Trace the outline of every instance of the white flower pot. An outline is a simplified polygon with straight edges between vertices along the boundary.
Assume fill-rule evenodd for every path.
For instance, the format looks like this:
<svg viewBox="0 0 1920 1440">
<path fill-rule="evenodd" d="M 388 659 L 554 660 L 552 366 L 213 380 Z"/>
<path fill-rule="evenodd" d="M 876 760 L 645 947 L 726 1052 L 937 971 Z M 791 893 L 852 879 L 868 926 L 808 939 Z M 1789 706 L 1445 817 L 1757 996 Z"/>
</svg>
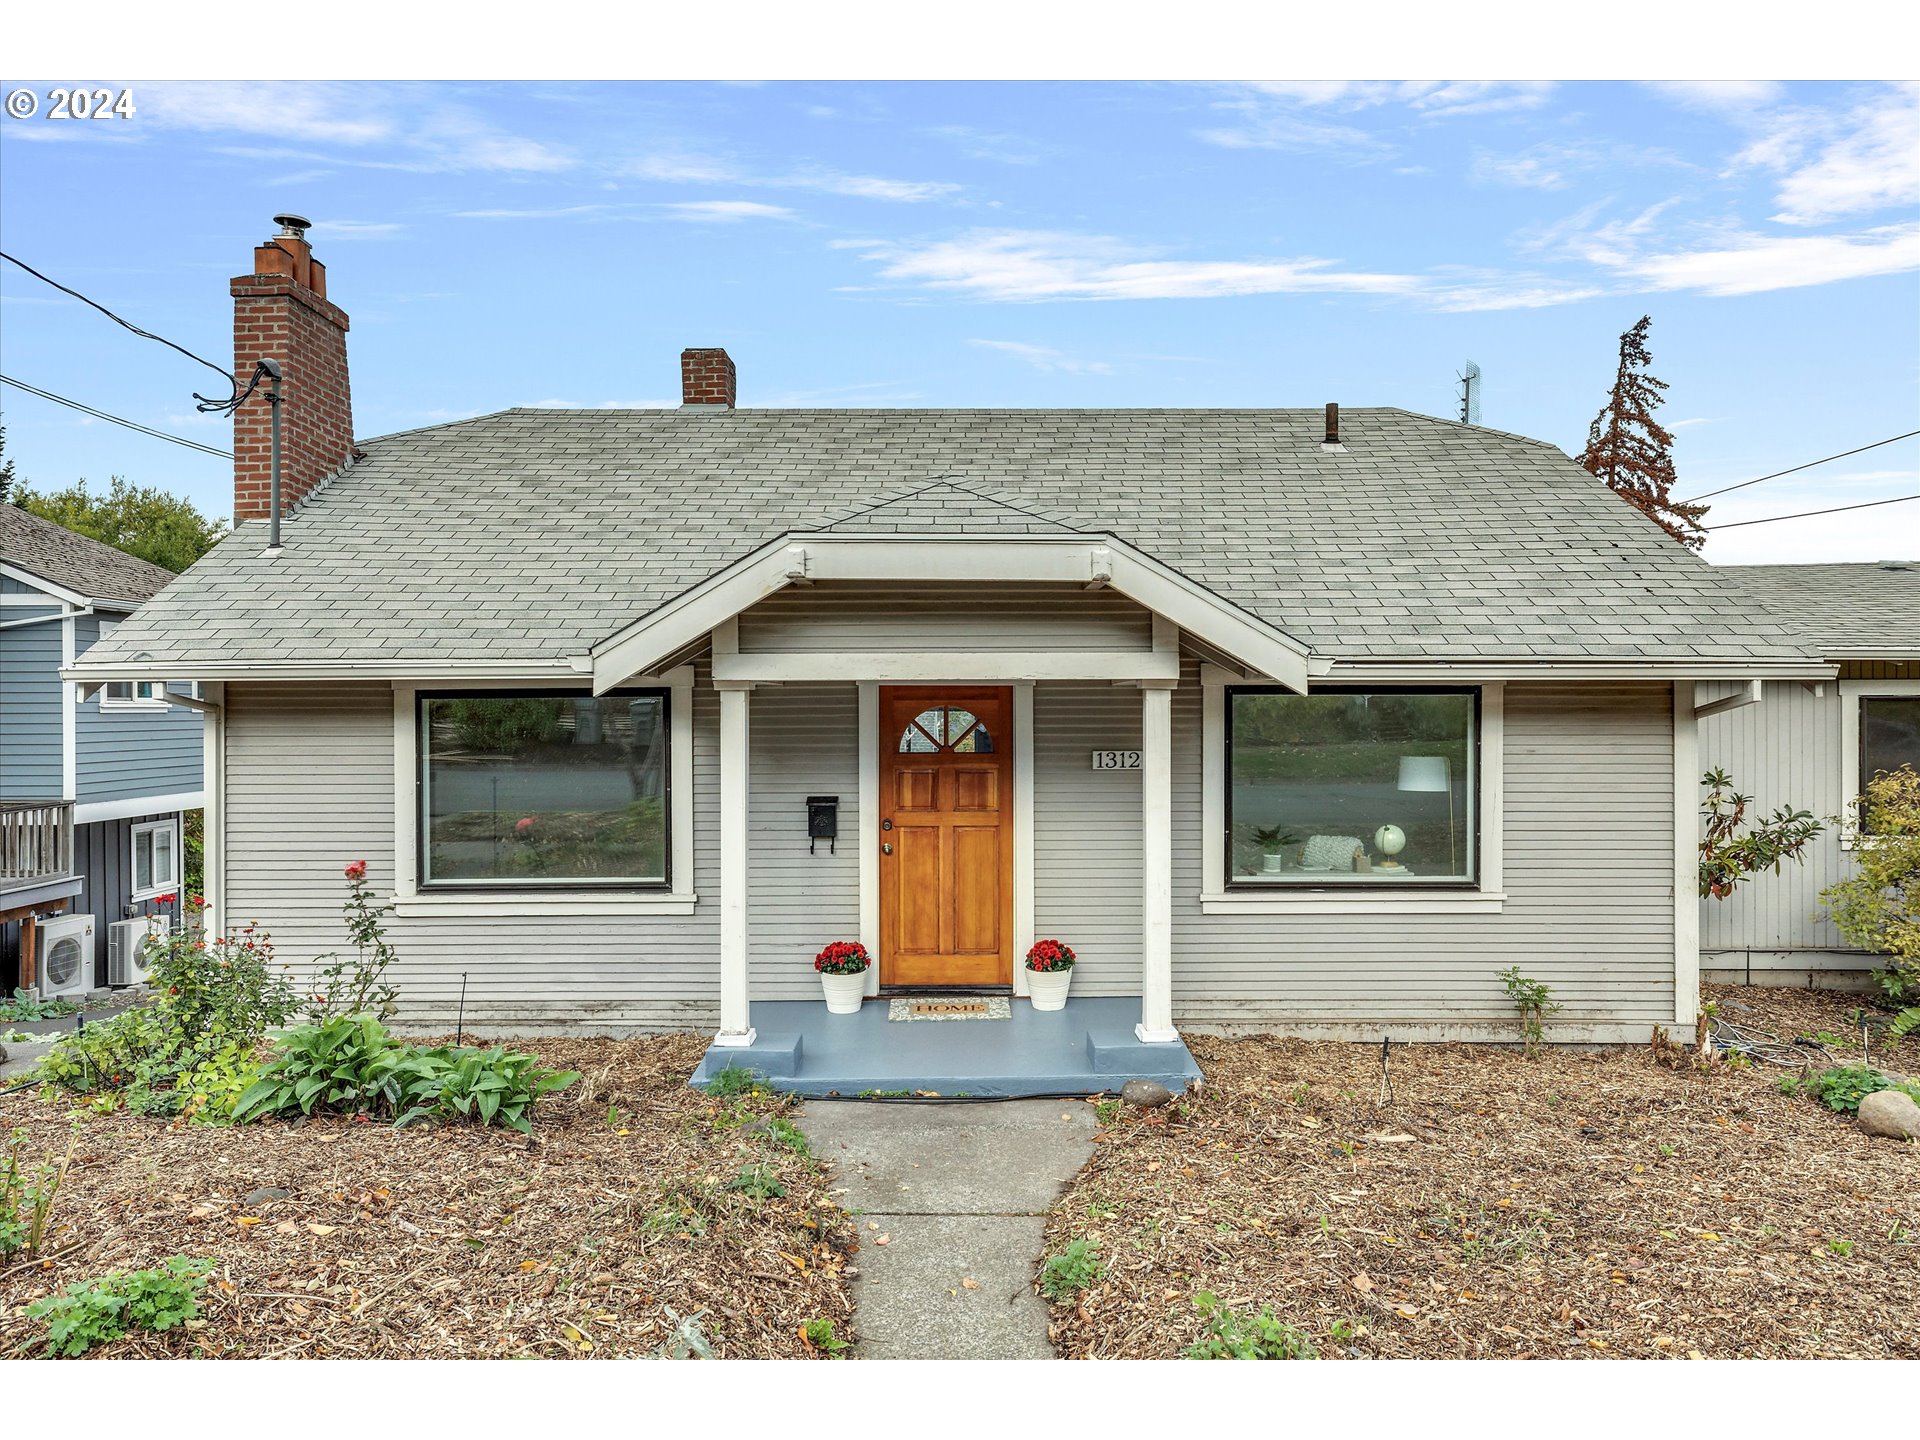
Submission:
<svg viewBox="0 0 1920 1440">
<path fill-rule="evenodd" d="M 1286 858 L 1284 852 L 1267 852 L 1263 857 L 1262 873 L 1269 875 L 1284 873 L 1286 867 Z"/>
<path fill-rule="evenodd" d="M 1069 969 L 1054 971 L 1028 970 L 1030 997 L 1033 1009 L 1037 1011 L 1058 1011 L 1063 1009 L 1066 1002 L 1073 971 Z"/>
<path fill-rule="evenodd" d="M 865 990 L 865 972 L 845 975 L 822 973 L 820 977 L 827 1007 L 831 1014 L 854 1014 L 860 1012 Z"/>
</svg>

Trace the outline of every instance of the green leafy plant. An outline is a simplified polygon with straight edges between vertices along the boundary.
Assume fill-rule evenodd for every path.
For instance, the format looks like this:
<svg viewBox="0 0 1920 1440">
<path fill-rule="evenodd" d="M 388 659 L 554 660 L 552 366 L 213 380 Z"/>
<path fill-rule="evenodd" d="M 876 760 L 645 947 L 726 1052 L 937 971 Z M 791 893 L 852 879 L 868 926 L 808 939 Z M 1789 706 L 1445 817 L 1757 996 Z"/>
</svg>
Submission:
<svg viewBox="0 0 1920 1440">
<path fill-rule="evenodd" d="M 1709 790 L 1701 805 L 1704 823 L 1703 836 L 1699 847 L 1698 892 L 1702 898 L 1725 899 L 1754 874 L 1766 869 L 1778 874 L 1785 860 L 1803 863 L 1805 847 L 1825 829 L 1808 811 L 1779 807 L 1770 815 L 1752 822 L 1746 833 L 1741 833 L 1752 798 L 1736 792 L 1728 772 L 1717 768 L 1704 774 L 1701 783 Z"/>
<path fill-rule="evenodd" d="M 792 1122 L 781 1116 L 772 1116 L 765 1123 L 768 1137 L 774 1144 L 803 1156 L 811 1154 L 810 1145 L 804 1133 Z"/>
<path fill-rule="evenodd" d="M 1518 1014 L 1521 1032 L 1528 1055 L 1535 1054 L 1544 1038 L 1544 1018 L 1563 1007 L 1551 999 L 1551 989 L 1546 983 L 1524 976 L 1516 965 L 1499 974 L 1508 998 L 1514 1005 Z"/>
<path fill-rule="evenodd" d="M 1299 843 L 1299 836 L 1281 826 L 1255 827 L 1253 833 L 1255 841 L 1263 853 L 1270 855 L 1278 854 L 1290 846 Z"/>
<path fill-rule="evenodd" d="M 708 1094 L 720 1098 L 733 1098 L 745 1095 L 755 1095 L 765 1093 L 766 1085 L 759 1073 L 746 1067 L 729 1066 L 712 1075 L 703 1087 Z"/>
<path fill-rule="evenodd" d="M 1910 766 L 1875 776 L 1839 822 L 1854 840 L 1852 876 L 1820 892 L 1830 919 L 1842 936 L 1855 945 L 1889 957 L 1875 976 L 1888 1006 L 1905 1007 L 1920 1001 L 1920 775 Z"/>
<path fill-rule="evenodd" d="M 1089 1288 L 1105 1275 L 1105 1266 L 1094 1241 L 1084 1238 L 1072 1240 L 1062 1251 L 1049 1257 L 1042 1266 L 1039 1281 L 1041 1291 L 1050 1300 L 1063 1301 L 1078 1291 Z"/>
<path fill-rule="evenodd" d="M 175 1255 L 153 1269 L 114 1273 L 95 1281 L 73 1282 L 62 1292 L 27 1307 L 27 1317 L 48 1322 L 48 1354 L 71 1357 L 126 1335 L 131 1328 L 163 1332 L 199 1315 L 199 1298 L 214 1262 Z"/>
<path fill-rule="evenodd" d="M 1206 1335 L 1183 1352 L 1183 1358 L 1203 1360 L 1247 1359 L 1252 1360 L 1288 1360 L 1320 1358 L 1306 1334 L 1276 1319 L 1269 1305 L 1256 1312 L 1233 1310 L 1211 1293 L 1202 1291 L 1194 1296 L 1194 1303 L 1206 1320 Z"/>
<path fill-rule="evenodd" d="M 726 1188 L 732 1192 L 744 1194 L 753 1199 L 762 1200 L 784 1196 L 786 1192 L 783 1184 L 768 1166 L 761 1164 L 744 1166 Z"/>
<path fill-rule="evenodd" d="M 30 1161 L 26 1156 L 30 1136 L 25 1129 L 15 1129 L 9 1137 L 4 1154 L 0 1156 L 0 1266 L 22 1251 L 31 1258 L 39 1255 L 49 1233 L 51 1215 L 71 1161 L 78 1134 L 77 1124 L 74 1137 L 61 1160 Z"/>
<path fill-rule="evenodd" d="M 316 1025 L 293 1028 L 280 1039 L 281 1054 L 261 1068 L 257 1079 L 234 1104 L 235 1121 L 251 1121 L 270 1114 L 369 1113 L 393 1116 L 397 1127 L 428 1120 L 463 1121 L 531 1133 L 531 1111 L 537 1099 L 577 1082 L 578 1072 L 545 1070 L 533 1056 L 500 1048 L 424 1048 L 397 1041 L 372 1014 L 343 1014 Z"/>
<path fill-rule="evenodd" d="M 1898 1090 L 1920 1102 L 1920 1085 L 1913 1082 L 1897 1082 L 1879 1070 L 1869 1066 L 1844 1066 L 1811 1075 L 1798 1082 L 1801 1093 L 1811 1093 L 1829 1108 L 1839 1113 L 1856 1114 L 1864 1097 L 1883 1090 Z"/>
<path fill-rule="evenodd" d="M 1886 1036 L 1889 1043 L 1896 1043 L 1910 1034 L 1920 1031 L 1920 1006 L 1906 1008 L 1892 1020 L 1887 1029 Z"/>
<path fill-rule="evenodd" d="M 43 1000 L 25 989 L 16 989 L 10 999 L 0 999 L 0 1021 L 16 1021 L 29 1022 L 61 1017 L 76 1012 L 79 1008 L 75 1003 L 62 999 Z"/>
<path fill-rule="evenodd" d="M 318 1021 L 333 1015 L 366 1013 L 386 1022 L 398 1009 L 398 987 L 385 979 L 388 968 L 397 958 L 397 952 L 386 936 L 383 920 L 392 907 L 375 904 L 367 877 L 367 861 L 358 859 L 344 868 L 349 894 L 342 908 L 354 955 L 350 958 L 319 957 L 335 961 L 320 971 L 317 988 L 309 997 L 309 1015 Z"/>
<path fill-rule="evenodd" d="M 800 1334 L 810 1348 L 829 1359 L 840 1358 L 849 1347 L 849 1342 L 837 1336 L 834 1323 L 830 1318 L 817 1317 L 805 1321 L 800 1328 Z"/>
</svg>

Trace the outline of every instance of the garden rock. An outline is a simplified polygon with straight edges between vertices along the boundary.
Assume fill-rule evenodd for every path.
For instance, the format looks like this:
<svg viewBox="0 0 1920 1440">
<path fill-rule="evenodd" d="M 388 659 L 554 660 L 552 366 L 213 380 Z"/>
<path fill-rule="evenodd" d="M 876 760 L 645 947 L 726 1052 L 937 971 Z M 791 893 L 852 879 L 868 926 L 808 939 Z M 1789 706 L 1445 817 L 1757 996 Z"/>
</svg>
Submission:
<svg viewBox="0 0 1920 1440">
<path fill-rule="evenodd" d="M 1870 1135 L 1898 1139 L 1920 1139 L 1920 1106 L 1909 1096 L 1898 1090 L 1882 1090 L 1864 1097 L 1859 1105 L 1858 1120 L 1861 1129 Z"/>
<path fill-rule="evenodd" d="M 249 1208 L 268 1202 L 290 1198 L 291 1190 L 279 1187 L 261 1187 L 250 1192 L 245 1198 L 243 1203 Z"/>
<path fill-rule="evenodd" d="M 1121 1089 L 1121 1099 L 1127 1103 L 1142 1108 L 1159 1108 L 1171 1104 L 1176 1097 L 1172 1091 L 1159 1082 L 1144 1078 L 1135 1078 L 1127 1081 Z"/>
</svg>

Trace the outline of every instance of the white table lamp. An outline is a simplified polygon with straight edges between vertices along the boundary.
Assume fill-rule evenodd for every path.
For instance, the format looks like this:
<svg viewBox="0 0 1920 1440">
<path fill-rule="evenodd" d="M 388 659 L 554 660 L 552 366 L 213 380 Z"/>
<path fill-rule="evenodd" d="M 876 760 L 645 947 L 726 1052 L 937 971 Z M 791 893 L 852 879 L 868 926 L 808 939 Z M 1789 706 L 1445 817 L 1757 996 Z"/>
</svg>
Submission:
<svg viewBox="0 0 1920 1440">
<path fill-rule="evenodd" d="M 1406 792 L 1447 793 L 1449 829 L 1449 874 L 1455 871 L 1456 842 L 1453 797 L 1449 759 L 1443 756 L 1402 756 L 1399 763 L 1398 791 Z"/>
</svg>

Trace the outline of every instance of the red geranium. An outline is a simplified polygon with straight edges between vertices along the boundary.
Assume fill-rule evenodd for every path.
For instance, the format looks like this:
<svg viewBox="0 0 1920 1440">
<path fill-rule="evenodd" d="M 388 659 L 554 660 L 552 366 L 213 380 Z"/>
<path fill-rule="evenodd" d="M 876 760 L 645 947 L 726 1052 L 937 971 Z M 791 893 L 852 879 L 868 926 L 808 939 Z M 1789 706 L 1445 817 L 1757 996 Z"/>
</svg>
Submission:
<svg viewBox="0 0 1920 1440">
<path fill-rule="evenodd" d="M 1044 939 L 1035 943 L 1026 954 L 1026 965 L 1030 970 L 1038 972 L 1052 972 L 1068 970 L 1076 963 L 1075 951 L 1056 939 Z"/>
<path fill-rule="evenodd" d="M 177 898 L 177 894 L 173 892 L 167 892 L 153 897 L 155 903 L 165 905 L 174 903 Z"/>
<path fill-rule="evenodd" d="M 841 975 L 851 975 L 860 974 L 870 967 L 871 960 L 863 945 L 856 941 L 838 941 L 828 944 L 817 956 L 815 962 L 816 971 L 826 974 Z"/>
</svg>

